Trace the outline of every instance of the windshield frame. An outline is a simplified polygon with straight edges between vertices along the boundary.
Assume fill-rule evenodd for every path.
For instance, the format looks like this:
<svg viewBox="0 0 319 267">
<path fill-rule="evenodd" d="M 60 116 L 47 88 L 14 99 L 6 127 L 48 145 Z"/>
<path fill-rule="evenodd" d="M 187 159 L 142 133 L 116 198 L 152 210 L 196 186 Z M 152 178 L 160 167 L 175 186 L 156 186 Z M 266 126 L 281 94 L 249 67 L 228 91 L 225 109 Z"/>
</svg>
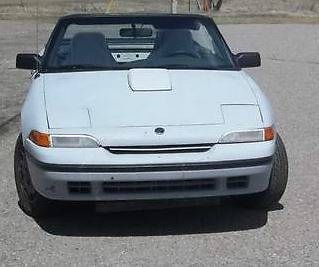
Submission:
<svg viewBox="0 0 319 267">
<path fill-rule="evenodd" d="M 152 66 L 142 67 L 137 66 L 135 67 L 130 67 L 123 65 L 101 68 L 57 68 L 48 67 L 48 63 L 56 42 L 60 36 L 64 34 L 69 24 L 89 25 L 103 23 L 110 24 L 125 23 L 129 20 L 130 23 L 139 23 L 154 19 L 176 18 L 187 19 L 196 19 L 207 28 L 207 31 L 214 31 L 212 34 L 217 38 L 216 42 L 219 42 L 231 66 L 230 68 L 218 68 L 196 67 L 192 66 L 188 67 L 178 66 L 166 68 L 176 70 L 180 69 L 199 70 L 211 70 L 234 71 L 240 70 L 234 59 L 233 54 L 212 18 L 203 15 L 173 14 L 117 14 L 113 15 L 97 14 L 93 15 L 87 14 L 77 14 L 75 15 L 71 15 L 60 18 L 51 34 L 49 39 L 45 47 L 43 55 L 41 58 L 41 65 L 39 71 L 41 73 L 54 73 L 67 72 L 90 71 L 124 70 L 128 70 L 134 68 L 157 68 Z"/>
</svg>

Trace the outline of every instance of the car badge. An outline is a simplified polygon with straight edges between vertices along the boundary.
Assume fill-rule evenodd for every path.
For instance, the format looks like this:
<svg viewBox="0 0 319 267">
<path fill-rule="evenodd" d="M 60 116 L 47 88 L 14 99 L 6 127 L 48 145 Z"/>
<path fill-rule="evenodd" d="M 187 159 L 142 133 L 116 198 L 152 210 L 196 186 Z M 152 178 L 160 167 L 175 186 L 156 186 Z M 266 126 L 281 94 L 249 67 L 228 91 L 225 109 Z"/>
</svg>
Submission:
<svg viewBox="0 0 319 267">
<path fill-rule="evenodd" d="M 158 135 L 163 135 L 165 133 L 165 129 L 161 127 L 159 127 L 155 129 L 154 132 Z"/>
</svg>

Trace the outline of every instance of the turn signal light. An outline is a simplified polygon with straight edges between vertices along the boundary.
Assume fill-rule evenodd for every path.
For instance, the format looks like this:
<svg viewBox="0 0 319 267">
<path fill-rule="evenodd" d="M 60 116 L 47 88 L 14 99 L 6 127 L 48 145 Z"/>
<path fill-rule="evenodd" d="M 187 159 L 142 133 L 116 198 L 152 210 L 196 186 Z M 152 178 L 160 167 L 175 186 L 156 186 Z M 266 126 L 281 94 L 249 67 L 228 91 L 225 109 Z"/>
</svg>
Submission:
<svg viewBox="0 0 319 267">
<path fill-rule="evenodd" d="M 50 143 L 50 138 L 49 134 L 45 133 L 37 132 L 39 131 L 32 130 L 29 135 L 29 138 L 32 142 L 41 147 L 50 147 L 51 141 Z"/>
<path fill-rule="evenodd" d="M 267 127 L 269 128 L 265 128 L 264 131 L 264 141 L 270 141 L 274 139 L 275 135 L 275 131 L 273 127 Z"/>
</svg>

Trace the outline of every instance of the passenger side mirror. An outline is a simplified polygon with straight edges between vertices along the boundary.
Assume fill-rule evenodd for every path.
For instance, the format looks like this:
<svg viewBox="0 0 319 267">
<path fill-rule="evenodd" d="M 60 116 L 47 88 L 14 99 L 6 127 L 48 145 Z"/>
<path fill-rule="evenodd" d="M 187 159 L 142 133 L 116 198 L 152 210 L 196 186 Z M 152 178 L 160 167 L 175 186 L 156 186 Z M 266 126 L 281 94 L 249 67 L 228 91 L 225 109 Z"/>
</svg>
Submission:
<svg viewBox="0 0 319 267">
<path fill-rule="evenodd" d="M 261 65 L 261 58 L 259 53 L 255 52 L 248 52 L 244 53 L 240 53 L 236 55 L 234 55 L 237 65 L 242 68 L 249 68 L 260 67 Z"/>
<path fill-rule="evenodd" d="M 39 67 L 41 63 L 40 56 L 36 54 L 17 54 L 16 61 L 16 68 L 19 69 L 24 69 L 35 70 Z"/>
</svg>

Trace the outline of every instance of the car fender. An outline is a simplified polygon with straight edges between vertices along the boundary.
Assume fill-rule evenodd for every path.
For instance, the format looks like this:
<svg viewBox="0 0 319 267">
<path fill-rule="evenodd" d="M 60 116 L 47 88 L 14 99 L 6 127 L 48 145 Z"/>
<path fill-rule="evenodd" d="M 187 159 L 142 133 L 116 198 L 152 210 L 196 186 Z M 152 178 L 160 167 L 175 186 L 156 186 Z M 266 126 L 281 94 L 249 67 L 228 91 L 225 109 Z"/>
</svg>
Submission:
<svg viewBox="0 0 319 267">
<path fill-rule="evenodd" d="M 31 83 L 25 100 L 22 107 L 21 114 L 21 130 L 24 143 L 27 138 L 31 130 L 36 130 L 42 132 L 48 133 L 48 127 L 46 110 L 45 103 L 45 97 L 43 87 L 44 86 L 43 81 L 43 76 L 41 76 L 31 80 Z"/>
<path fill-rule="evenodd" d="M 244 72 L 242 72 L 243 77 L 245 78 L 249 85 L 256 98 L 259 108 L 261 115 L 262 121 L 264 125 L 264 127 L 269 127 L 274 126 L 276 121 L 272 106 L 270 102 L 265 94 L 260 88 L 257 84 L 249 75 Z"/>
</svg>

